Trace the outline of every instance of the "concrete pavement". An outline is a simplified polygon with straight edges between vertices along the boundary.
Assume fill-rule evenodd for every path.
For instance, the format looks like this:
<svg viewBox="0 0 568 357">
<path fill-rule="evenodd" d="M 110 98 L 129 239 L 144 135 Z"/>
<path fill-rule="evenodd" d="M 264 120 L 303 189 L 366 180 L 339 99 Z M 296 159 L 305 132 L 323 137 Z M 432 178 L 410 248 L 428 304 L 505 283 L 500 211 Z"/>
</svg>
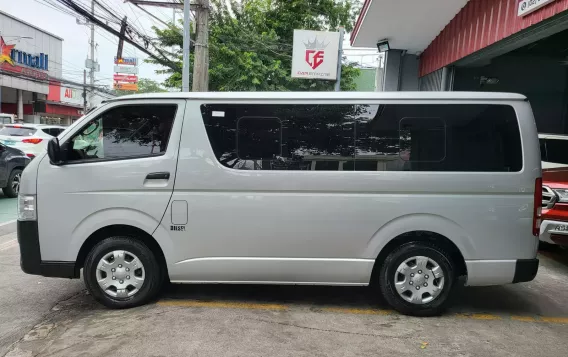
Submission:
<svg viewBox="0 0 568 357">
<path fill-rule="evenodd" d="M 10 345 L 18 340 L 37 324 L 45 321 L 45 317 L 56 304 L 83 292 L 84 286 L 81 281 L 75 280 L 51 279 L 24 274 L 21 270 L 19 264 L 19 249 L 15 232 L 0 237 L 0 356 L 4 356 Z M 0 229 L 15 231 L 15 223 L 0 227 Z"/>
<path fill-rule="evenodd" d="M 281 286 L 203 285 L 171 286 L 165 290 L 157 303 L 129 310 L 108 310 L 97 304 L 85 293 L 81 282 L 28 276 L 19 271 L 16 245 L 0 252 L 1 268 L 0 275 L 0 356 L 16 357 L 25 356 L 248 356 L 367 356 L 371 355 L 478 356 L 568 356 L 568 267 L 546 256 L 542 257 L 542 265 L 536 280 L 529 283 L 495 287 L 462 289 L 456 298 L 454 307 L 444 316 L 435 318 L 413 318 L 400 315 L 390 310 L 365 288 Z M 0 245 L 11 239 L 12 235 L 0 237 Z"/>
<path fill-rule="evenodd" d="M 12 221 L 17 219 L 17 198 L 8 198 L 4 196 L 0 189 L 0 223 Z"/>
</svg>

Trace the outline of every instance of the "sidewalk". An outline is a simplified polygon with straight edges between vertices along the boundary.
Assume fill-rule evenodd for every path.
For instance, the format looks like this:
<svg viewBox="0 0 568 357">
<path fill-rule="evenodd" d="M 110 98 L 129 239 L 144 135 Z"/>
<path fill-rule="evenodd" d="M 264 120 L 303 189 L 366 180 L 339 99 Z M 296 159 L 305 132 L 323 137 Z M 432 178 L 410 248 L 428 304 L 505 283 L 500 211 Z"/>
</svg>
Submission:
<svg viewBox="0 0 568 357">
<path fill-rule="evenodd" d="M 0 190 L 0 224 L 3 223 L 13 221 L 17 219 L 17 198 L 6 198 Z"/>
</svg>

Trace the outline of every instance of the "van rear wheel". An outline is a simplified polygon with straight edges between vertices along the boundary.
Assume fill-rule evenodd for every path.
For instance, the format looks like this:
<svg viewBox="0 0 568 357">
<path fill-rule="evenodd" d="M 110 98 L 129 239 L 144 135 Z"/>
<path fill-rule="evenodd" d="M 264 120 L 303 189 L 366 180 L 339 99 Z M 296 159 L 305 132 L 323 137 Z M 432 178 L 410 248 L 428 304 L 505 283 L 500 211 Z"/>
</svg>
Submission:
<svg viewBox="0 0 568 357">
<path fill-rule="evenodd" d="M 380 271 L 379 281 L 381 293 L 387 302 L 396 310 L 406 315 L 419 316 L 433 316 L 441 314 L 447 307 L 456 285 L 455 267 L 450 256 L 442 249 L 433 244 L 425 242 L 411 242 L 402 245 L 389 254 L 382 265 Z"/>
<path fill-rule="evenodd" d="M 126 236 L 118 236 L 105 239 L 96 245 L 87 256 L 84 268 L 84 277 L 85 283 L 90 293 L 97 301 L 110 308 L 129 308 L 144 304 L 157 296 L 163 281 L 163 275 L 157 260 L 151 250 L 141 242 Z"/>
</svg>

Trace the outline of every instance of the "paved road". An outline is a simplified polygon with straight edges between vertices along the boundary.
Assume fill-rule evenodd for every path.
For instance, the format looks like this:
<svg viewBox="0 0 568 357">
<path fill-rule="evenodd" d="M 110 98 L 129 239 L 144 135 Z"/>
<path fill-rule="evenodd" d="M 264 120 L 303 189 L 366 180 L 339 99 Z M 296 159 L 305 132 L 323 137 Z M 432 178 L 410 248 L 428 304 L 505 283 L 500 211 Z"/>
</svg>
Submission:
<svg viewBox="0 0 568 357">
<path fill-rule="evenodd" d="M 567 254 L 547 252 L 536 280 L 529 283 L 497 287 L 461 289 L 454 308 L 442 317 L 421 319 L 402 316 L 390 310 L 364 288 L 216 285 L 171 286 L 165 290 L 157 303 L 129 310 L 106 310 L 84 293 L 82 282 L 26 276 L 19 271 L 17 246 L 9 241 L 14 235 L 0 237 L 0 351 L 0 356 L 7 352 L 6 357 L 37 356 L 216 356 L 366 356 L 373 355 L 476 356 L 568 356 L 568 267 L 561 261 L 568 258 Z"/>
<path fill-rule="evenodd" d="M 24 274 L 19 268 L 19 249 L 15 233 L 0 236 L 0 356 L 4 356 L 10 345 L 22 337 L 37 324 L 45 320 L 46 315 L 50 313 L 52 308 L 58 303 L 83 292 L 84 286 L 81 281 L 74 281 L 59 279 L 50 279 Z M 0 227 L 0 232 L 10 231 L 15 232 L 15 223 Z"/>
<path fill-rule="evenodd" d="M 8 198 L 4 196 L 0 189 L 0 223 L 11 221 L 17 219 L 17 198 Z"/>
</svg>

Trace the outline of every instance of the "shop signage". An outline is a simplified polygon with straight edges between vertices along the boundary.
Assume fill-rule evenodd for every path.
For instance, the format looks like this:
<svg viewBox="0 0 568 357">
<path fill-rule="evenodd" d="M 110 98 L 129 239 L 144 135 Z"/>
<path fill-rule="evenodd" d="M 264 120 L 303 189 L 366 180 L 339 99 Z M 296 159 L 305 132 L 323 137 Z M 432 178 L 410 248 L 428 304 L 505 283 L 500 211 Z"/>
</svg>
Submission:
<svg viewBox="0 0 568 357">
<path fill-rule="evenodd" d="M 115 73 L 134 74 L 138 74 L 138 67 L 124 66 L 114 66 L 114 71 Z"/>
<path fill-rule="evenodd" d="M 9 45 L 5 43 L 3 38 L 0 36 L 0 69 L 3 71 L 10 72 L 37 79 L 44 80 L 48 79 L 48 73 L 17 65 L 21 63 L 26 66 L 48 70 L 48 56 L 42 53 L 38 56 L 31 56 L 24 52 L 15 50 L 15 44 Z"/>
<path fill-rule="evenodd" d="M 113 77 L 114 81 L 121 82 L 133 83 L 137 83 L 138 81 L 138 77 L 135 75 L 134 75 L 114 74 Z"/>
<path fill-rule="evenodd" d="M 523 0 L 519 2 L 518 12 L 518 16 L 525 16 L 557 0 Z"/>
<path fill-rule="evenodd" d="M 121 90 L 134 91 L 138 91 L 138 85 L 135 83 L 116 83 L 115 81 L 114 85 L 114 89 Z"/>
<path fill-rule="evenodd" d="M 298 30 L 294 30 L 293 52 L 292 65 L 292 78 L 336 80 L 337 74 L 337 69 L 339 45 L 340 36 L 339 32 L 329 32 Z"/>
<path fill-rule="evenodd" d="M 117 58 L 115 55 L 114 60 L 114 64 L 125 65 L 136 66 L 137 64 L 137 58 L 131 57 L 129 57 Z"/>
<path fill-rule="evenodd" d="M 61 86 L 60 89 L 60 98 L 61 102 L 63 102 L 81 105 L 83 104 L 82 90 L 80 89 Z"/>
<path fill-rule="evenodd" d="M 46 71 L 48 71 L 49 67 L 49 58 L 47 54 L 42 53 L 36 54 L 32 54 L 21 51 L 16 49 L 16 45 L 14 44 L 9 45 L 5 43 L 4 39 L 0 36 L 0 46 L 1 50 L 0 59 L 0 63 L 8 63 L 15 67 L 18 64 L 28 67 L 34 68 Z"/>
</svg>

